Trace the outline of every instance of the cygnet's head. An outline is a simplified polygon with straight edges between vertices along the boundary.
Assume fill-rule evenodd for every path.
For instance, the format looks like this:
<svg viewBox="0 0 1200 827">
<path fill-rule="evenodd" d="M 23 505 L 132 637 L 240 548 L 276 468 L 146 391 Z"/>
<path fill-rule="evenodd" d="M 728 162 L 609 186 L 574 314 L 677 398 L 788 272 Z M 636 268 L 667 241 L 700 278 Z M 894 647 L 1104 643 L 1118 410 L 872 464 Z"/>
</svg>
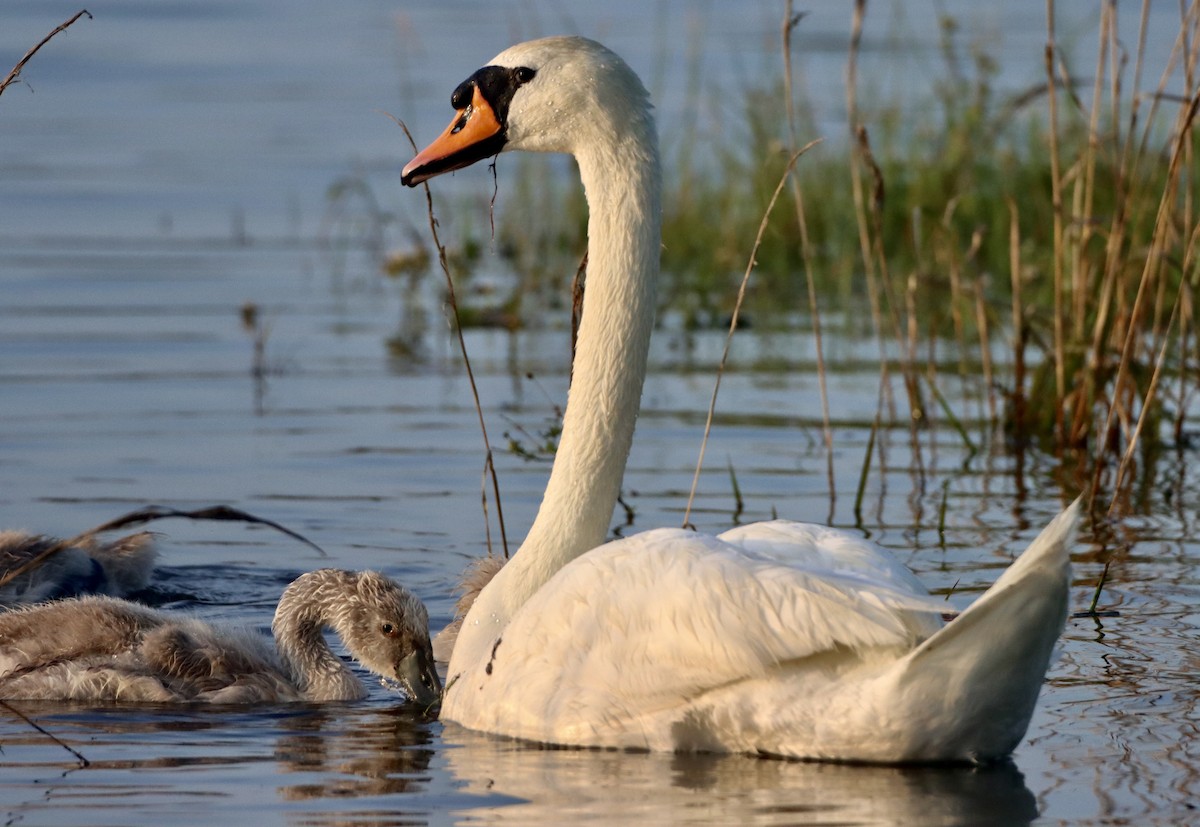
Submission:
<svg viewBox="0 0 1200 827">
<path fill-rule="evenodd" d="M 353 572 L 330 569 L 322 569 L 304 574 L 287 588 L 277 610 L 273 626 L 282 645 L 303 624 L 318 618 L 336 631 L 351 654 L 362 666 L 379 675 L 398 681 L 410 699 L 425 708 L 440 705 L 442 687 L 435 666 L 430 639 L 427 610 L 418 597 L 386 576 L 373 571 Z"/>
<path fill-rule="evenodd" d="M 346 642 L 364 666 L 378 674 L 393 675 L 403 686 L 410 699 L 426 708 L 440 703 L 441 683 L 436 671 L 429 634 L 429 622 L 426 608 L 416 596 L 382 574 L 367 571 L 359 575 L 355 596 L 348 607 L 350 631 L 346 632 Z"/>
</svg>

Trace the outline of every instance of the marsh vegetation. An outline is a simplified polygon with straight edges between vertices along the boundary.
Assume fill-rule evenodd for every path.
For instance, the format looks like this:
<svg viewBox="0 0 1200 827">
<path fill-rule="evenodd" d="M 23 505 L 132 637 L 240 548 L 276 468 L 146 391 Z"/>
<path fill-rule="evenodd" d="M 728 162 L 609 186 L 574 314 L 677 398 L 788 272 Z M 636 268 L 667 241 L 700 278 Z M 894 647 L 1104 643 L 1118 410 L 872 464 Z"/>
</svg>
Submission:
<svg viewBox="0 0 1200 827">
<path fill-rule="evenodd" d="M 996 92 L 997 63 L 985 44 L 967 39 L 952 16 L 939 18 L 940 72 L 929 100 L 860 105 L 859 44 L 870 23 L 864 2 L 855 3 L 846 60 L 846 134 L 820 136 L 803 84 L 794 82 L 803 65 L 791 40 L 804 21 L 789 1 L 782 6 L 777 53 L 763 59 L 767 70 L 726 95 L 720 130 L 678 129 L 663 137 L 668 152 L 661 298 L 664 323 L 695 330 L 728 324 L 746 258 L 767 201 L 795 147 L 817 136 L 825 140 L 795 166 L 790 197 L 772 212 L 746 299 L 745 318 L 761 329 L 814 329 L 821 374 L 820 322 L 838 324 L 842 333 L 878 341 L 881 418 L 922 428 L 937 419 L 950 424 L 968 444 L 1022 450 L 1031 444 L 1065 458 L 1073 470 L 1067 488 L 1108 492 L 1114 506 L 1163 450 L 1187 448 L 1196 438 L 1185 426 L 1200 375 L 1200 350 L 1195 327 L 1197 214 L 1195 160 L 1200 11 L 1181 10 L 1178 39 L 1170 53 L 1148 53 L 1143 31 L 1119 31 L 1115 2 L 1104 3 L 1095 29 L 1097 63 L 1078 67 L 1056 39 L 1054 2 L 1046 3 L 1047 45 L 1029 43 L 1030 59 L 1044 62 L 1043 79 L 1018 93 Z M 474 200 L 443 203 L 457 278 L 487 284 L 483 309 L 467 307 L 461 322 L 513 328 L 565 316 L 571 300 L 564 286 L 585 247 L 585 205 L 574 178 L 554 163 L 506 156 L 504 182 L 488 204 Z M 385 266 L 409 276 L 431 260 L 412 230 Z M 495 266 L 480 253 L 496 251 L 510 277 L 493 284 Z M 694 111 L 706 106 L 698 80 L 689 86 Z"/>
</svg>

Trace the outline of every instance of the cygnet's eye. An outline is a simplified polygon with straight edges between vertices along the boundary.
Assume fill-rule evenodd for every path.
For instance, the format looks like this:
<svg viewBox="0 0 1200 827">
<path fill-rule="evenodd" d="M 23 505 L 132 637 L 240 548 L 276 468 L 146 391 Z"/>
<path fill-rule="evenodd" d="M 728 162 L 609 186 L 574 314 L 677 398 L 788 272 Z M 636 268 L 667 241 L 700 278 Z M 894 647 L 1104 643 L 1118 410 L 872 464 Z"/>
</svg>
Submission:
<svg viewBox="0 0 1200 827">
<path fill-rule="evenodd" d="M 391 637 L 395 637 L 397 633 L 396 627 L 392 623 L 386 622 L 381 624 L 380 631 L 386 636 Z"/>
<path fill-rule="evenodd" d="M 518 83 L 523 84 L 530 82 L 535 77 L 536 73 L 534 69 L 527 67 L 518 67 L 515 71 L 514 76 Z"/>
</svg>

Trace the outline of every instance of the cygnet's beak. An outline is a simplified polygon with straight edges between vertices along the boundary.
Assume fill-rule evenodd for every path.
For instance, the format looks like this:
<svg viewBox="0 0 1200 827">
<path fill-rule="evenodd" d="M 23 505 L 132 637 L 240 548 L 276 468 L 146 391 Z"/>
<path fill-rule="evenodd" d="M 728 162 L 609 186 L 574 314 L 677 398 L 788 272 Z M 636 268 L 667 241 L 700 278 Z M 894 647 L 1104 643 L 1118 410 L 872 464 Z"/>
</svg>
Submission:
<svg viewBox="0 0 1200 827">
<path fill-rule="evenodd" d="M 431 652 L 426 646 L 415 650 L 396 664 L 396 677 L 411 700 L 424 708 L 432 708 L 440 705 L 442 692 L 442 687 Z"/>
<path fill-rule="evenodd" d="M 443 133 L 403 168 L 401 183 L 413 187 L 441 174 L 461 169 L 485 158 L 496 155 L 505 145 L 503 127 L 494 109 L 475 84 L 470 104 L 457 111 L 451 123 Z"/>
</svg>

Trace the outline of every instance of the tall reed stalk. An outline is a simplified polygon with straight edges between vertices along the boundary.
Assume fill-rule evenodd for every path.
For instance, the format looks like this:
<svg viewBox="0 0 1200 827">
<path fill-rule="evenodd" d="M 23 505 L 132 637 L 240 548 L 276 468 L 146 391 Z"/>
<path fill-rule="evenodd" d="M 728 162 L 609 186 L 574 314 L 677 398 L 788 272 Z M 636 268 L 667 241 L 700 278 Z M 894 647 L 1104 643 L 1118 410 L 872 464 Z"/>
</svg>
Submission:
<svg viewBox="0 0 1200 827">
<path fill-rule="evenodd" d="M 820 162 L 801 164 L 787 184 L 793 207 L 769 216 L 752 291 L 743 297 L 759 329 L 788 323 L 779 309 L 806 302 L 813 323 L 829 488 L 836 490 L 824 344 L 831 309 L 843 309 L 847 334 L 872 336 L 878 348 L 881 422 L 908 428 L 917 455 L 937 442 L 922 426 L 938 413 L 962 434 L 964 446 L 1019 451 L 1034 445 L 1072 468 L 1070 487 L 1117 492 L 1151 471 L 1158 451 L 1184 442 L 1188 408 L 1200 394 L 1195 305 L 1198 277 L 1195 155 L 1200 29 L 1200 2 L 1180 9 L 1180 33 L 1169 55 L 1148 47 L 1149 0 L 1144 0 L 1135 39 L 1120 30 L 1115 0 L 1100 4 L 1094 70 L 1080 72 L 1059 43 L 1056 0 L 1045 0 L 1046 39 L 1029 50 L 1041 58 L 1041 78 L 1027 91 L 1001 98 L 992 87 L 995 64 L 977 43 L 966 64 L 954 20 L 940 19 L 944 73 L 935 82 L 929 117 L 909 118 L 909 110 L 870 109 L 859 101 L 860 57 L 868 22 L 866 0 L 851 6 L 845 92 L 849 140 L 823 146 Z M 729 315 L 749 238 L 755 237 L 764 198 L 779 179 L 786 149 L 818 136 L 792 81 L 804 45 L 792 1 L 785 0 L 782 28 L 783 66 L 777 81 L 741 90 L 742 120 L 723 118 L 720 135 L 702 135 L 700 118 L 675 147 L 664 196 L 663 302 L 690 326 L 710 326 Z M 498 226 L 497 249 L 514 250 L 513 269 L 572 267 L 584 233 L 578 191 L 553 182 L 534 182 L 538 215 L 552 214 L 532 248 L 526 220 Z M 938 348 L 953 340 L 960 382 L 939 381 Z M 706 96 L 695 64 L 689 76 L 689 101 L 698 112 Z M 903 401 L 893 393 L 893 375 L 903 380 Z M 976 401 L 979 417 L 961 415 Z"/>
<path fill-rule="evenodd" d="M 1187 374 L 1187 352 L 1172 353 L 1169 347 L 1176 325 L 1183 324 L 1185 341 L 1193 321 L 1186 311 L 1196 287 L 1195 244 L 1199 232 L 1193 211 L 1195 122 L 1200 95 L 1195 83 L 1200 11 L 1196 5 L 1181 9 L 1180 32 L 1153 94 L 1145 98 L 1138 90 L 1145 64 L 1149 0 L 1143 2 L 1128 119 L 1121 119 L 1123 68 L 1115 56 L 1119 45 L 1115 0 L 1104 3 L 1100 22 L 1098 52 L 1089 110 L 1080 113 L 1087 135 L 1068 164 L 1060 167 L 1056 86 L 1072 87 L 1054 38 L 1055 4 L 1047 0 L 1048 41 L 1046 51 L 1054 213 L 1054 433 L 1060 450 L 1080 449 L 1082 463 L 1091 465 L 1092 496 L 1111 484 L 1110 514 L 1116 509 L 1132 470 L 1140 440 L 1162 441 L 1163 402 L 1159 391 L 1163 371 L 1177 371 L 1183 383 Z M 1161 150 L 1154 146 L 1161 129 L 1157 112 L 1166 102 L 1178 107 Z M 1182 62 L 1184 87 L 1181 94 L 1169 93 L 1167 87 Z M 1106 224 L 1097 206 L 1100 189 L 1107 189 L 1110 203 Z M 1149 114 L 1141 121 L 1143 100 L 1150 100 Z M 1101 94 L 1106 78 L 1109 96 Z M 1072 198 L 1062 197 L 1070 186 Z"/>
<path fill-rule="evenodd" d="M 836 506 L 836 484 L 834 470 L 834 454 L 820 313 L 817 296 L 813 247 L 809 234 L 802 191 L 795 176 L 787 176 L 796 216 L 809 310 L 813 332 L 822 417 L 822 431 L 826 454 L 826 469 L 829 494 L 830 519 Z M 796 152 L 798 144 L 792 69 L 792 33 L 804 15 L 794 13 L 792 0 L 786 0 L 781 32 L 785 98 L 787 106 L 788 146 L 790 152 Z"/>
</svg>

